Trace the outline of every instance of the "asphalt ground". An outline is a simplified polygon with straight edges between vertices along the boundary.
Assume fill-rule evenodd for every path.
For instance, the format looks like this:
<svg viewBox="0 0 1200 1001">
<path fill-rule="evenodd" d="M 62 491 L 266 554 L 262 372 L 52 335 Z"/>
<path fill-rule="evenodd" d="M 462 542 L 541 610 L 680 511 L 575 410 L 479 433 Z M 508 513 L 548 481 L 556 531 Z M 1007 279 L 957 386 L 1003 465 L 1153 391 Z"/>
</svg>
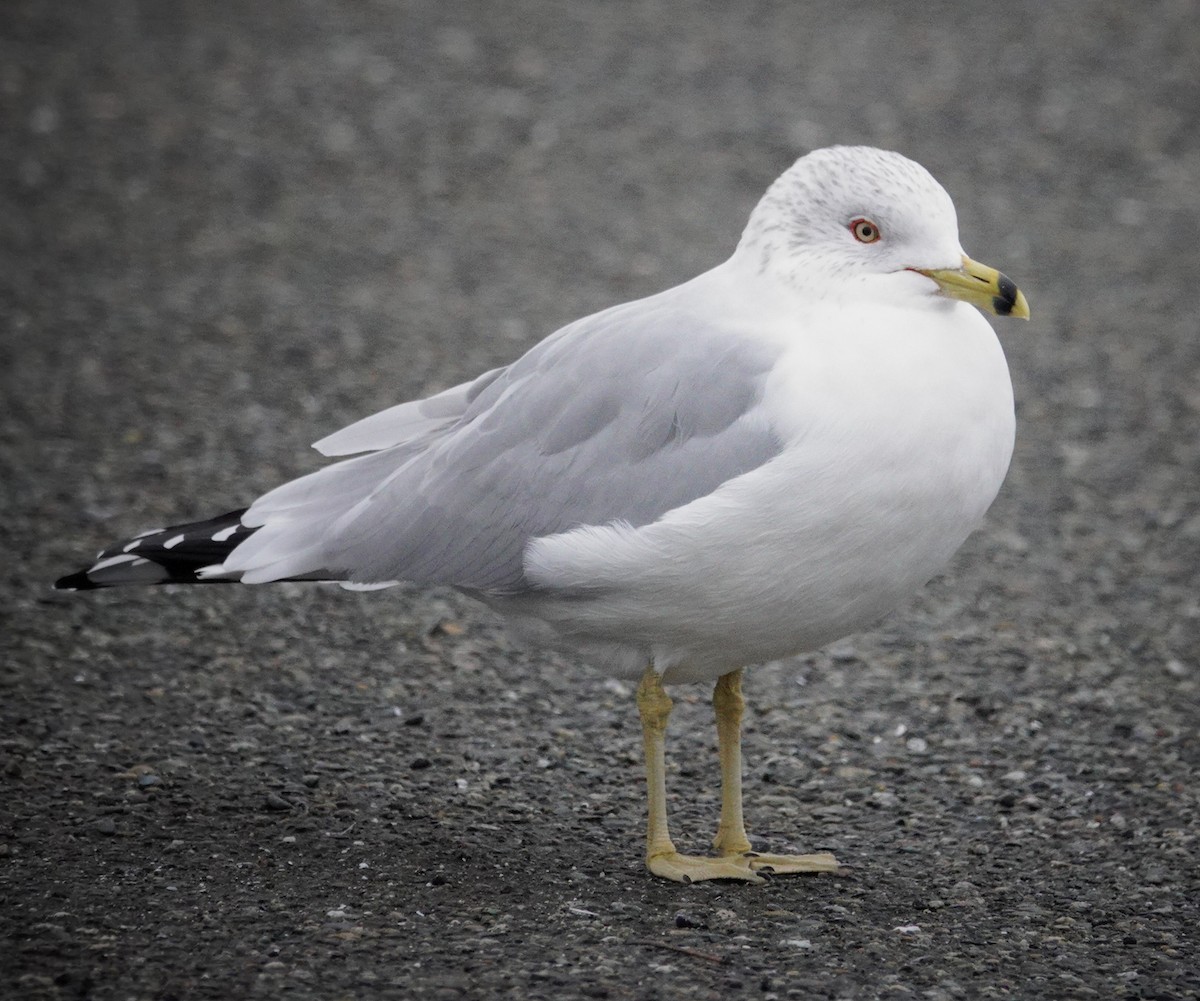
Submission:
<svg viewBox="0 0 1200 1001">
<path fill-rule="evenodd" d="M 63 3 L 8 0 L 0 22 L 0 977 L 3 997 L 68 999 L 277 998 L 1187 998 L 1200 996 L 1198 826 L 1200 653 L 1200 324 L 1200 14 L 1195 3 L 605 3 Z M 836 141 L 894 147 L 926 165 L 955 196 L 966 249 L 1014 277 L 1032 302 L 1033 321 L 1000 325 L 1019 403 L 1013 470 L 987 521 L 942 576 L 874 631 L 748 674 L 746 809 L 762 847 L 836 851 L 845 874 L 750 885 L 660 883 L 643 871 L 640 735 L 630 691 L 566 657 L 519 648 L 485 610 L 452 592 L 402 590 L 356 595 L 321 587 L 147 589 L 60 596 L 47 585 L 121 534 L 226 510 L 319 462 L 306 444 L 358 417 L 505 362 L 567 320 L 681 281 L 727 256 L 757 196 L 801 152 Z M 706 691 L 680 687 L 668 748 L 673 817 L 682 846 L 702 849 L 717 814 L 716 761 Z"/>
</svg>

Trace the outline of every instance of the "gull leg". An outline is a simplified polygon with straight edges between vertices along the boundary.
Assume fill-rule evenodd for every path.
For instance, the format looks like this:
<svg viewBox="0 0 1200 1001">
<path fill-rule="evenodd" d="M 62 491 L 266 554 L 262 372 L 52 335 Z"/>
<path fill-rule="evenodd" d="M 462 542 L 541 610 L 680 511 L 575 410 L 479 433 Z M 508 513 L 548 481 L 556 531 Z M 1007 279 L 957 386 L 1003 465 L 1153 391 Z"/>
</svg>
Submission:
<svg viewBox="0 0 1200 1001">
<path fill-rule="evenodd" d="M 647 861 L 652 869 L 654 858 L 676 854 L 676 849 L 670 837 L 666 804 L 665 774 L 665 731 L 673 703 L 662 686 L 658 676 L 649 665 L 637 689 L 637 701 L 642 722 L 648 793 Z"/>
<path fill-rule="evenodd" d="M 718 746 L 722 780 L 722 805 L 718 829 L 713 844 L 723 857 L 737 860 L 752 870 L 765 870 L 780 874 L 811 872 L 836 871 L 839 865 L 830 853 L 799 855 L 772 855 L 753 852 L 745 830 L 742 806 L 741 724 L 745 703 L 741 691 L 742 670 L 738 669 L 719 678 L 714 689 L 713 698 L 718 737 Z"/>
<path fill-rule="evenodd" d="M 669 835 L 666 804 L 664 742 L 667 723 L 673 703 L 662 686 L 660 677 L 650 664 L 643 677 L 637 691 L 637 702 L 642 722 L 648 791 L 648 818 L 646 852 L 646 863 L 652 874 L 683 883 L 719 878 L 736 879 L 752 882 L 763 882 L 763 878 L 755 873 L 743 858 L 712 858 L 680 855 L 677 851 Z"/>
<path fill-rule="evenodd" d="M 715 713 L 722 787 L 722 799 L 720 819 L 713 845 L 721 855 L 743 855 L 752 849 L 745 831 L 742 802 L 741 723 L 745 704 L 741 689 L 742 669 L 720 676 L 715 686 L 712 699 Z"/>
</svg>

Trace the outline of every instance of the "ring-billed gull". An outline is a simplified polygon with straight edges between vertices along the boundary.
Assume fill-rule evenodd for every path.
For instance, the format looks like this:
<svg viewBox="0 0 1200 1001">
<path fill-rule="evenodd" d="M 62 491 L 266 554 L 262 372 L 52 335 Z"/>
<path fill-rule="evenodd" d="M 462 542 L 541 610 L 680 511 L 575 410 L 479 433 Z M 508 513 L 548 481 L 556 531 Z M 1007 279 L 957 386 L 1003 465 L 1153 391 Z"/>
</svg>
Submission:
<svg viewBox="0 0 1200 1001">
<path fill-rule="evenodd" d="M 1007 366 L 993 330 L 972 305 L 1003 316 L 1028 317 L 1026 300 L 1007 277 L 963 254 L 952 199 L 923 167 L 895 153 L 862 147 L 833 147 L 803 156 L 765 192 L 730 260 L 679 287 L 572 322 L 508 365 L 428 398 L 392 407 L 315 443 L 324 455 L 353 456 L 270 491 L 243 511 L 140 535 L 105 549 L 92 567 L 59 580 L 58 588 L 213 581 L 333 580 L 353 588 L 385 587 L 401 581 L 454 586 L 500 610 L 522 633 L 572 647 L 614 675 L 641 678 L 638 690 L 648 780 L 647 866 L 657 875 L 684 882 L 837 869 L 832 855 L 769 855 L 753 853 L 742 818 L 740 738 L 742 667 L 810 650 L 871 624 L 939 570 L 981 520 L 1005 477 L 1013 446 L 1014 412 Z M 713 680 L 723 802 L 713 857 L 681 856 L 668 834 L 663 753 L 670 699 L 663 684 Z"/>
</svg>

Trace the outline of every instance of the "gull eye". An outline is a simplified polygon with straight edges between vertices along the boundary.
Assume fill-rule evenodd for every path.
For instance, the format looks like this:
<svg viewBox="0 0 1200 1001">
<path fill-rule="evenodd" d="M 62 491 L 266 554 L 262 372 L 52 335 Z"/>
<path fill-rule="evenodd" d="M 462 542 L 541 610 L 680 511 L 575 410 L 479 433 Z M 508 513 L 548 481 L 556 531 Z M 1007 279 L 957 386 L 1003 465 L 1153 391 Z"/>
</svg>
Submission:
<svg viewBox="0 0 1200 1001">
<path fill-rule="evenodd" d="M 882 237 L 879 227 L 869 219 L 857 218 L 850 223 L 850 229 L 855 238 L 860 242 L 866 244 L 877 242 Z"/>
</svg>

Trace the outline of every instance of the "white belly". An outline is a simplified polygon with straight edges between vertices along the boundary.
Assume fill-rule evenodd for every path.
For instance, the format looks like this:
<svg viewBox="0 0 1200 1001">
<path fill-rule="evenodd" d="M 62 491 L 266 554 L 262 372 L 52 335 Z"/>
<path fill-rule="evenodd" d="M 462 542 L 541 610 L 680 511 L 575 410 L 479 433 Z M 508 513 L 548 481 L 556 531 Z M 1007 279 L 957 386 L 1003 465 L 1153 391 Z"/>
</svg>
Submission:
<svg viewBox="0 0 1200 1001">
<path fill-rule="evenodd" d="M 704 680 L 748 664 L 810 650 L 873 623 L 938 571 L 981 520 L 1001 485 L 1011 455 L 1014 424 L 1010 383 L 1002 353 L 989 326 L 977 313 L 947 309 L 944 325 L 934 322 L 912 344 L 865 336 L 854 358 L 839 345 L 837 367 L 814 372 L 812 343 L 783 359 L 770 380 L 764 405 L 786 446 L 777 459 L 645 527 L 593 526 L 533 542 L 527 555 L 527 573 L 548 591 L 498 608 L 523 620 L 536 619 L 556 638 L 581 647 L 615 673 L 637 675 L 651 656 L 667 681 Z"/>
</svg>

